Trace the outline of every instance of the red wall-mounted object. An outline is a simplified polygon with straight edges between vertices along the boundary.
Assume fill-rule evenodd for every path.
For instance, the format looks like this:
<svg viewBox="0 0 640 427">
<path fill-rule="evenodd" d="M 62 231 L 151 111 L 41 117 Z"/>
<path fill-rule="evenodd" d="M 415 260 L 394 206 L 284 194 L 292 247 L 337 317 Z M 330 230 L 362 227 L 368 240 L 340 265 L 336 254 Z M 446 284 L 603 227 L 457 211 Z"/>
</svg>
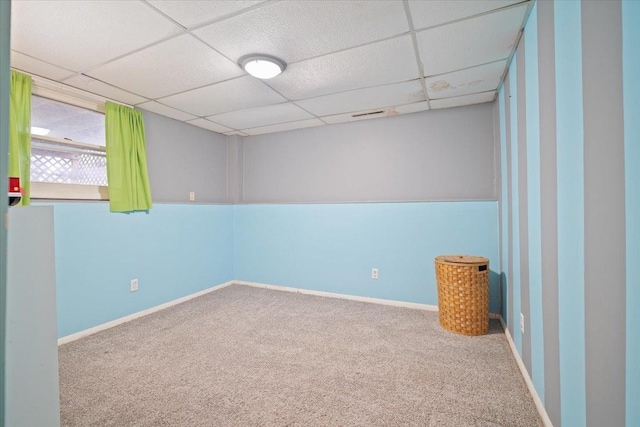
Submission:
<svg viewBox="0 0 640 427">
<path fill-rule="evenodd" d="M 9 193 L 21 193 L 20 188 L 20 178 L 18 177 L 9 177 L 8 190 Z"/>
<path fill-rule="evenodd" d="M 20 202 L 22 195 L 20 184 L 20 177 L 9 177 L 8 184 L 8 188 L 9 206 L 13 206 Z"/>
</svg>

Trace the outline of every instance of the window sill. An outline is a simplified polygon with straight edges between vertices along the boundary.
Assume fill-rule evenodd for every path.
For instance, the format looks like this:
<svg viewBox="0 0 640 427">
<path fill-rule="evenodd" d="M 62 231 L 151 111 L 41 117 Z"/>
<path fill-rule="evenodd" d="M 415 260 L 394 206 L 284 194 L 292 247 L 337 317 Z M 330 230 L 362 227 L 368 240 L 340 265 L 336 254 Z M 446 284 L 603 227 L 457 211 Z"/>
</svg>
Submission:
<svg viewBox="0 0 640 427">
<path fill-rule="evenodd" d="M 109 200 L 108 187 L 106 186 L 67 184 L 36 182 L 31 182 L 31 199 L 76 200 Z"/>
</svg>

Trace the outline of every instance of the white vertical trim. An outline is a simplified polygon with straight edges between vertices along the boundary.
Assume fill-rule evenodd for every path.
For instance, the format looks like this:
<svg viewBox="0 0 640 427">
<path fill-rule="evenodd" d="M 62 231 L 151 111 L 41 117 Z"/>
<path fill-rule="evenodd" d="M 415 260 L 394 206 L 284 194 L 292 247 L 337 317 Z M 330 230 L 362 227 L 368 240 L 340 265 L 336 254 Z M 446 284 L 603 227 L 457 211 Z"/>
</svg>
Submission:
<svg viewBox="0 0 640 427">
<path fill-rule="evenodd" d="M 530 376 L 516 348 L 509 331 L 509 330 L 501 316 L 499 318 L 506 336 L 508 342 L 526 385 L 534 401 L 536 407 L 545 427 L 553 427 L 552 423 L 540 398 L 537 392 Z"/>
</svg>

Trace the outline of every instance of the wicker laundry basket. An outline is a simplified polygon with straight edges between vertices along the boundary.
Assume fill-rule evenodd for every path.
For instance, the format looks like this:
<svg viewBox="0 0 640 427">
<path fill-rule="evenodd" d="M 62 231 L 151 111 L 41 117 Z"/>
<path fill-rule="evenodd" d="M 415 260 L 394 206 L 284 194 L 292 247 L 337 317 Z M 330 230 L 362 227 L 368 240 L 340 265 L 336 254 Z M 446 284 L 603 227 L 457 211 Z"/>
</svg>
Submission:
<svg viewBox="0 0 640 427">
<path fill-rule="evenodd" d="M 488 332 L 489 324 L 489 260 L 483 257 L 462 255 L 446 255 L 436 257 L 435 262 L 438 291 L 439 319 L 442 327 L 452 332 L 471 336 L 482 335 Z"/>
</svg>

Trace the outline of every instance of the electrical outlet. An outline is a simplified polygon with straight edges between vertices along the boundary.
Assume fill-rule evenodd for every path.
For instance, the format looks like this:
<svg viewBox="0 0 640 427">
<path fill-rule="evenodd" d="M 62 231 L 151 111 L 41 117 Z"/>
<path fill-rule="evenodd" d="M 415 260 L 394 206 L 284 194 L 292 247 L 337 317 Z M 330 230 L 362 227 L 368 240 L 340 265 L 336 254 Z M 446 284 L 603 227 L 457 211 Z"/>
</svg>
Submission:
<svg viewBox="0 0 640 427">
<path fill-rule="evenodd" d="M 378 279 L 378 269 L 376 268 L 372 268 L 371 277 L 373 279 Z"/>
<path fill-rule="evenodd" d="M 520 314 L 520 325 L 521 333 L 524 334 L 525 332 L 525 321 L 524 316 L 521 312 Z"/>
<path fill-rule="evenodd" d="M 130 291 L 133 292 L 138 291 L 138 279 L 132 279 L 130 282 Z"/>
<path fill-rule="evenodd" d="M 189 195 L 189 200 L 191 201 L 195 201 L 195 192 L 190 192 Z"/>
</svg>

